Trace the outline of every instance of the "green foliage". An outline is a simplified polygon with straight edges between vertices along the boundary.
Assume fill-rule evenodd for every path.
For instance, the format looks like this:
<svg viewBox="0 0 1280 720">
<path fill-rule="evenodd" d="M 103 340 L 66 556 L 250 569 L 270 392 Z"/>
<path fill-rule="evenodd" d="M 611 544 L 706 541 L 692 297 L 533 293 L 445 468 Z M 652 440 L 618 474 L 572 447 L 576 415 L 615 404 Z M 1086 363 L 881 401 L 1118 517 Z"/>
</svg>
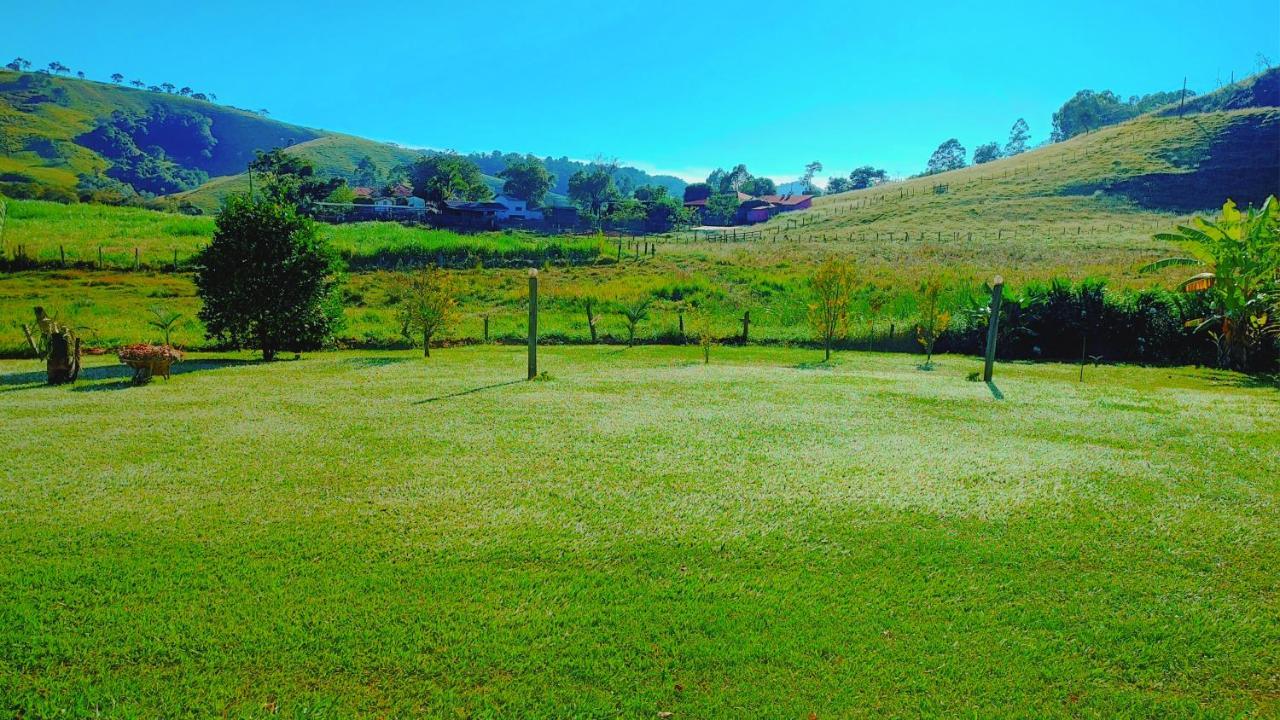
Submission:
<svg viewBox="0 0 1280 720">
<path fill-rule="evenodd" d="M 344 178 L 322 178 L 317 175 L 315 163 L 305 157 L 276 148 L 268 152 L 258 152 L 249 169 L 261 183 L 261 192 L 270 202 L 289 205 L 304 209 L 313 203 L 326 200 L 335 190 L 346 185 Z"/>
<path fill-rule="evenodd" d="M 1145 266 L 1142 270 L 1148 272 L 1168 267 L 1197 264 L 1205 269 L 1181 284 L 1182 291 L 1204 293 L 1208 300 L 1207 315 L 1188 320 L 1188 325 L 1208 332 L 1220 349 L 1219 363 L 1241 369 L 1250 369 L 1250 356 L 1264 341 L 1269 313 L 1280 290 L 1280 206 L 1275 196 L 1270 196 L 1258 210 L 1252 207 L 1242 214 L 1231 200 L 1227 200 L 1217 221 L 1196 216 L 1191 225 L 1178 226 L 1177 233 L 1158 234 L 1156 239 L 1187 244 L 1196 253 L 1194 258 L 1168 258 Z"/>
<path fill-rule="evenodd" d="M 336 292 L 340 279 L 336 253 L 318 236 L 314 223 L 296 213 L 293 207 L 232 195 L 219 216 L 212 242 L 198 255 L 195 280 L 203 305 L 199 315 L 210 338 L 234 347 L 259 348 L 265 360 L 273 360 L 278 350 L 299 351 L 318 348 L 330 340 L 341 319 L 340 299 Z"/>
<path fill-rule="evenodd" d="M 619 303 L 618 312 L 625 319 L 627 326 L 627 342 L 628 346 L 634 345 L 636 330 L 639 323 L 649 318 L 654 297 L 646 295 L 632 300 Z"/>
<path fill-rule="evenodd" d="M 732 224 L 738 207 L 741 203 L 736 194 L 727 193 L 713 195 L 707 202 L 703 215 L 703 221 L 708 224 L 726 226 Z"/>
<path fill-rule="evenodd" d="M 416 196 L 432 202 L 442 202 L 454 200 L 481 201 L 492 197 L 492 192 L 474 162 L 456 153 L 441 153 L 421 156 L 410 164 L 407 169 L 408 179 Z"/>
<path fill-rule="evenodd" d="M 973 156 L 973 163 L 977 165 L 984 164 L 999 159 L 1002 155 L 999 144 L 993 141 L 976 147 Z"/>
<path fill-rule="evenodd" d="M 1008 140 L 1004 148 L 1003 154 L 1007 157 L 1011 157 L 1025 152 L 1028 148 L 1028 144 L 1030 137 L 1030 133 L 1029 126 L 1024 118 L 1019 118 L 1011 127 Z"/>
<path fill-rule="evenodd" d="M 528 155 L 523 158 L 517 158 L 510 160 L 498 176 L 504 180 L 503 193 L 527 201 L 531 207 L 537 207 L 542 204 L 547 194 L 554 185 L 556 177 L 548 172 L 544 164 L 536 156 Z"/>
<path fill-rule="evenodd" d="M 709 184 L 704 182 L 702 183 L 693 183 L 687 186 L 683 193 L 683 198 L 685 202 L 690 202 L 709 198 L 713 193 L 713 187 Z"/>
<path fill-rule="evenodd" d="M 966 150 L 957 139 L 951 138 L 944 142 L 937 148 L 929 159 L 925 174 L 929 175 L 966 168 Z"/>
<path fill-rule="evenodd" d="M 752 177 L 741 183 L 739 189 L 743 193 L 757 197 L 777 194 L 777 189 L 776 184 L 771 178 L 763 177 Z"/>
<path fill-rule="evenodd" d="M 456 282 L 452 276 L 431 266 L 427 266 L 417 271 L 398 275 L 395 281 L 395 291 L 399 298 L 396 313 L 401 326 L 401 334 L 412 343 L 421 338 L 425 356 L 430 358 L 430 345 L 432 338 L 445 331 L 456 316 L 457 301 L 456 297 L 457 289 Z"/>
<path fill-rule="evenodd" d="M 856 168 L 851 172 L 849 177 L 850 183 L 850 189 L 856 190 L 870 187 L 888 181 L 888 176 L 887 171 L 868 165 Z"/>
<path fill-rule="evenodd" d="M 826 194 L 833 194 L 845 192 L 852 189 L 852 183 L 849 179 L 842 176 L 836 176 L 828 179 L 826 190 Z"/>
<path fill-rule="evenodd" d="M 619 196 L 612 176 L 606 168 L 599 166 L 593 166 L 576 171 L 569 179 L 568 190 L 568 197 L 584 211 L 598 216 L 605 204 Z"/>
<path fill-rule="evenodd" d="M 1111 91 L 1080 90 L 1054 113 L 1052 119 L 1053 125 L 1052 138 L 1055 142 L 1065 140 L 1080 134 L 1125 121 L 1177 101 L 1182 97 L 1182 91 L 1158 92 L 1143 96 L 1132 96 L 1126 102 Z M 1185 97 L 1193 97 L 1196 92 L 1188 90 Z"/>
</svg>

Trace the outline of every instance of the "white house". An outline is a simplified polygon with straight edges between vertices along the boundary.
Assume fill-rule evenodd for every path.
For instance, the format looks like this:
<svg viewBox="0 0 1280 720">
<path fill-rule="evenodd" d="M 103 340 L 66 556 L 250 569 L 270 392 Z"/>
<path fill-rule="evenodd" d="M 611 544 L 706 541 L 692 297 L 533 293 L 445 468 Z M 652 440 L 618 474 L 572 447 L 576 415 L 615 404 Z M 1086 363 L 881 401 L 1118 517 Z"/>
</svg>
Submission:
<svg viewBox="0 0 1280 720">
<path fill-rule="evenodd" d="M 407 206 L 411 208 L 424 209 L 426 206 L 425 200 L 416 196 L 411 196 L 407 198 Z"/>
<path fill-rule="evenodd" d="M 394 206 L 394 202 L 391 198 L 383 197 L 375 200 L 374 203 L 375 209 L 380 212 L 389 212 L 389 209 Z"/>
<path fill-rule="evenodd" d="M 541 210 L 528 207 L 527 201 L 505 195 L 500 195 L 493 201 L 505 207 L 505 209 L 496 212 L 496 217 L 500 220 L 543 220 L 543 214 Z"/>
</svg>

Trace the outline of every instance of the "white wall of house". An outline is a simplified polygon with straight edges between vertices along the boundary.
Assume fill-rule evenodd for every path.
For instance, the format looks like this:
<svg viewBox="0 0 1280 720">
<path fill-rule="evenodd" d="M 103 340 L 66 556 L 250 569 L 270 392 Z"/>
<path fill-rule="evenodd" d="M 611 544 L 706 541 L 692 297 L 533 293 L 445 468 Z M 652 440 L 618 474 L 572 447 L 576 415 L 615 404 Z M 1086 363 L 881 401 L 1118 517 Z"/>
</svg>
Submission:
<svg viewBox="0 0 1280 720">
<path fill-rule="evenodd" d="M 497 217 L 502 220 L 517 219 L 522 219 L 543 220 L 543 215 L 541 210 L 528 208 L 527 201 L 504 195 L 499 195 L 494 201 L 505 206 L 506 210 L 496 212 Z"/>
</svg>

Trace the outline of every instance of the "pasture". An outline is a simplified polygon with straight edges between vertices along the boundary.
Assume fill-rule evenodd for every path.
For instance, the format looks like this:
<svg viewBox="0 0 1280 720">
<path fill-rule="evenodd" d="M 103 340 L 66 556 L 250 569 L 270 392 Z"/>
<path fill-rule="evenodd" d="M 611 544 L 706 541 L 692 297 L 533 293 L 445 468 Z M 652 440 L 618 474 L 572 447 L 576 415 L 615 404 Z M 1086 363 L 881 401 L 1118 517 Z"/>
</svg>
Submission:
<svg viewBox="0 0 1280 720">
<path fill-rule="evenodd" d="M 267 366 L 246 355 L 193 355 L 170 380 L 134 388 L 113 358 L 92 358 L 79 385 L 47 388 L 37 361 L 0 361 L 0 408 L 7 436 L 0 490 L 0 714 L 19 716 L 436 717 L 840 717 L 1021 715 L 1039 717 L 1232 717 L 1273 715 L 1280 695 L 1276 557 L 1280 555 L 1280 421 L 1275 388 L 1243 375 L 1186 369 L 1090 368 L 1053 364 L 1001 364 L 993 387 L 964 380 L 978 360 L 946 355 L 927 373 L 905 355 L 842 353 L 828 366 L 811 350 L 716 348 L 704 366 L 696 348 L 543 348 L 546 381 L 524 382 L 522 350 L 482 346 L 444 350 L 425 362 L 412 352 L 323 353 Z"/>
</svg>

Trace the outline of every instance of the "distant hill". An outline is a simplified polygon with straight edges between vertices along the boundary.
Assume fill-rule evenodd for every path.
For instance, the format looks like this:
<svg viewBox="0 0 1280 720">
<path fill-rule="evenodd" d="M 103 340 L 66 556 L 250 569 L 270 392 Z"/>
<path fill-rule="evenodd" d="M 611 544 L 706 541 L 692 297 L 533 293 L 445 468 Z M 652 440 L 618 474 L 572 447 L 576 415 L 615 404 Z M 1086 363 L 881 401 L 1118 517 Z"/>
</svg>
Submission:
<svg viewBox="0 0 1280 720">
<path fill-rule="evenodd" d="M 190 97 L 94 81 L 0 70 L 0 194 L 71 201 L 77 197 L 103 197 L 135 192 L 172 197 L 211 212 L 228 192 L 249 187 L 245 170 L 257 151 L 281 147 L 315 161 L 322 174 L 356 180 L 356 164 L 367 156 L 382 175 L 422 154 L 421 150 L 280 122 L 253 112 Z M 679 194 L 685 185 L 677 178 L 651 175 L 625 166 L 615 176 L 628 185 L 663 184 Z M 564 159 L 546 158 L 558 181 L 549 200 L 563 202 L 569 175 L 584 164 Z M 473 154 L 495 192 L 503 183 L 497 176 L 510 154 Z"/>
<path fill-rule="evenodd" d="M 1149 219 L 1156 212 L 1165 217 L 1218 209 L 1228 197 L 1242 206 L 1259 204 L 1269 195 L 1280 192 L 1280 70 L 1273 70 L 1187 102 L 1180 116 L 1176 108 L 1166 108 L 1057 143 L 1045 145 L 1016 156 L 958 170 L 819 198 L 810 211 L 780 214 L 761 230 L 785 232 L 801 226 L 805 235 L 879 237 L 881 232 L 926 233 L 941 240 L 948 233 L 990 232 L 993 228 L 1042 228 L 1059 224 L 1055 233 L 1126 222 L 1125 217 Z"/>
</svg>

